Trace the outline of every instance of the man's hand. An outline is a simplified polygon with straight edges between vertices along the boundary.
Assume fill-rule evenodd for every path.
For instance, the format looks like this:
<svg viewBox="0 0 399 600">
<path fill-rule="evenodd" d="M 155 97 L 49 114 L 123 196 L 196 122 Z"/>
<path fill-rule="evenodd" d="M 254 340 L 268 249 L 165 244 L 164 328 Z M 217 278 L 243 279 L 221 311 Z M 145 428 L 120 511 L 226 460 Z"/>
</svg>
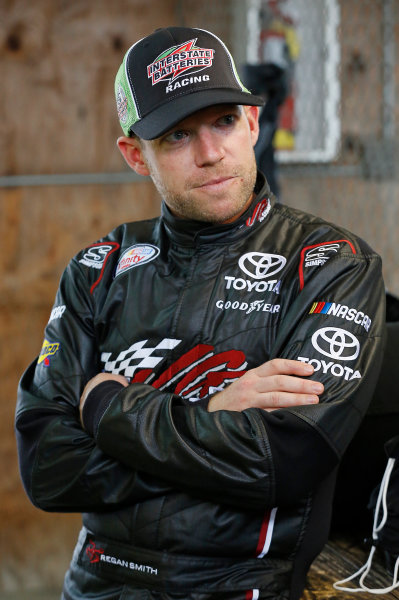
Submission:
<svg viewBox="0 0 399 600">
<path fill-rule="evenodd" d="M 80 400 L 80 405 L 79 410 L 81 423 L 82 421 L 82 413 L 83 407 L 89 393 L 99 384 L 105 381 L 113 380 L 118 382 L 127 387 L 129 384 L 127 380 L 124 376 L 115 374 L 107 373 L 99 373 L 91 379 L 87 383 L 82 393 Z"/>
<path fill-rule="evenodd" d="M 307 380 L 302 378 L 313 374 L 314 370 L 312 366 L 299 361 L 284 359 L 274 359 L 248 371 L 224 390 L 212 397 L 208 405 L 208 412 L 220 410 L 242 411 L 248 408 L 259 408 L 269 411 L 279 408 L 284 408 L 301 405 L 314 404 L 319 402 L 319 396 L 324 390 L 323 384 L 312 380 Z"/>
</svg>

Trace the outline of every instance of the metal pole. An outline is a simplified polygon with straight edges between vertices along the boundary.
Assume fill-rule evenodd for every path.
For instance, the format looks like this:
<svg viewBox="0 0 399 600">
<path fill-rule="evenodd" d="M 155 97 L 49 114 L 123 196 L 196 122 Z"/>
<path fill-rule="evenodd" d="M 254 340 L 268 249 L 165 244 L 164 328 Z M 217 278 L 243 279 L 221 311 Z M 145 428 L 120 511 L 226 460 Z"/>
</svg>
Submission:
<svg viewBox="0 0 399 600">
<path fill-rule="evenodd" d="M 395 39 L 394 30 L 395 26 L 394 15 L 394 0 L 385 0 L 383 6 L 383 116 L 383 135 L 384 139 L 393 139 L 395 136 L 395 115 L 394 111 L 395 107 Z"/>
<path fill-rule="evenodd" d="M 148 181 L 149 178 L 141 176 L 132 171 L 125 172 L 105 173 L 104 172 L 96 173 L 79 173 L 57 174 L 20 175 L 8 176 L 0 176 L 0 188 L 43 186 L 78 185 L 100 185 L 109 184 L 113 185 L 133 183 Z"/>
</svg>

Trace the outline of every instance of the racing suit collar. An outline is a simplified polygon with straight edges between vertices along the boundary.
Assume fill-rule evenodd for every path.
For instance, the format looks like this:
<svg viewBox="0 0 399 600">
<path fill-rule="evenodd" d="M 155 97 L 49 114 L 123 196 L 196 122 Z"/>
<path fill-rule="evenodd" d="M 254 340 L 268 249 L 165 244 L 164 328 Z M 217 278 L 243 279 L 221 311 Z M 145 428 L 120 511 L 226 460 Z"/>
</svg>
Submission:
<svg viewBox="0 0 399 600">
<path fill-rule="evenodd" d="M 174 216 L 164 201 L 162 202 L 161 213 L 161 219 L 167 234 L 173 241 L 185 246 L 195 246 L 210 243 L 229 243 L 245 234 L 246 230 L 250 227 L 255 226 L 264 220 L 275 201 L 265 177 L 259 170 L 258 172 L 254 190 L 255 196 L 251 204 L 238 220 L 228 224 L 222 225 L 212 225 L 199 221 L 182 219 Z"/>
</svg>

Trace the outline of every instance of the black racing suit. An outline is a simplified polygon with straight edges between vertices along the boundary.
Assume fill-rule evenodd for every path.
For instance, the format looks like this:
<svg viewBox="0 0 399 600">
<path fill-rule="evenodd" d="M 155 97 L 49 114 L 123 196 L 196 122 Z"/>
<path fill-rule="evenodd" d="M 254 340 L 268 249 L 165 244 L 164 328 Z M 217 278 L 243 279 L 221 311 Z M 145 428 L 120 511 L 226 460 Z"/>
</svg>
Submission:
<svg viewBox="0 0 399 600">
<path fill-rule="evenodd" d="M 310 564 L 327 540 L 334 473 L 367 408 L 379 370 L 383 342 L 384 296 L 380 259 L 361 239 L 316 217 L 274 202 L 263 177 L 259 175 L 253 204 L 238 221 L 221 227 L 175 219 L 164 205 L 161 218 L 122 225 L 100 241 L 79 253 L 70 263 L 63 276 L 46 331 L 42 352 L 21 378 L 16 418 L 21 473 L 28 496 L 36 506 L 49 511 L 82 511 L 84 524 L 64 586 L 64 598 L 139 599 L 159 598 L 204 599 L 298 599 Z M 320 404 L 268 411 L 258 410 L 206 412 L 208 398 L 247 371 L 275 357 L 297 359 L 315 366 L 314 378 L 326 386 Z M 102 383 L 87 399 L 82 429 L 78 413 L 79 397 L 87 381 L 100 371 L 125 375 L 131 384 L 124 389 L 118 382 Z"/>
</svg>

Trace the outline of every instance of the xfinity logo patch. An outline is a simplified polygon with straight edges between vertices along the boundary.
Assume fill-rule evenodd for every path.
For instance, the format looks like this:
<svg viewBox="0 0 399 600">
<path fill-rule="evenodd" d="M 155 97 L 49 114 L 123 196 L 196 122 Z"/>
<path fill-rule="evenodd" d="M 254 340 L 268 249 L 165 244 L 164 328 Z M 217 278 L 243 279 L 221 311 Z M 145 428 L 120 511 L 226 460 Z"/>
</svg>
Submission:
<svg viewBox="0 0 399 600">
<path fill-rule="evenodd" d="M 132 268 L 142 265 L 155 259 L 159 254 L 159 249 L 156 247 L 149 244 L 136 244 L 127 249 L 120 258 L 116 269 L 115 277 L 124 272 Z"/>
<path fill-rule="evenodd" d="M 360 346 L 358 339 L 351 333 L 343 329 L 331 327 L 326 327 L 316 331 L 312 337 L 312 344 L 315 349 L 322 354 L 333 359 L 338 360 L 349 361 L 354 360 L 359 356 Z"/>
<path fill-rule="evenodd" d="M 259 280 L 268 278 L 279 272 L 286 264 L 286 258 L 279 255 L 256 252 L 252 252 L 241 256 L 238 263 L 242 271 L 252 278 Z"/>
</svg>

